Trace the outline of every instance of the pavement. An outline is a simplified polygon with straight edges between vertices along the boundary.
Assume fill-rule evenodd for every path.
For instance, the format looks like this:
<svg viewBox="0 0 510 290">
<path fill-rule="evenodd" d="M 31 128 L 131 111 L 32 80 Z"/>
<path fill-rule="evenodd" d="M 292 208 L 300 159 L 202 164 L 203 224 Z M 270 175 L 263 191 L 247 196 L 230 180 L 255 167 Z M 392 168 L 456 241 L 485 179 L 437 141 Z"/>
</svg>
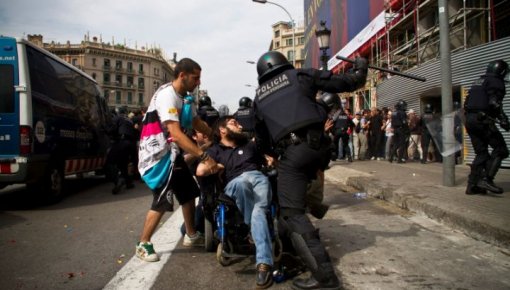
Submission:
<svg viewBox="0 0 510 290">
<path fill-rule="evenodd" d="M 455 229 L 459 230 L 471 237 L 501 247 L 510 249 L 510 169 L 500 169 L 494 181 L 499 186 L 505 189 L 503 194 L 465 195 L 469 165 L 455 165 L 455 186 L 443 186 L 443 165 L 439 163 L 433 163 L 421 164 L 420 162 L 392 163 L 382 160 L 360 161 L 348 162 L 341 160 L 330 163 L 330 169 L 326 170 L 325 178 L 327 182 L 356 188 L 358 192 L 366 193 L 368 197 L 373 197 L 390 202 L 404 209 L 421 214 Z"/>
</svg>

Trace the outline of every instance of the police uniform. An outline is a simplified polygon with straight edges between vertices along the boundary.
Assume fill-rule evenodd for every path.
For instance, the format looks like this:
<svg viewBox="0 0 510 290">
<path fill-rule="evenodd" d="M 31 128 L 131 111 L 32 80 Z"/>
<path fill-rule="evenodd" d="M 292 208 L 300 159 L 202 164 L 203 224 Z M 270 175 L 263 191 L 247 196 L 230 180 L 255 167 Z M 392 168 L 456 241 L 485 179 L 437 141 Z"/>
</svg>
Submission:
<svg viewBox="0 0 510 290">
<path fill-rule="evenodd" d="M 420 122 L 422 122 L 422 134 L 421 145 L 423 154 L 422 158 L 421 163 L 424 164 L 427 162 L 429 146 L 432 139 L 431 134 L 427 125 L 432 123 L 433 120 L 434 122 L 435 117 L 433 113 L 433 109 L 429 103 L 428 105 L 426 105 L 424 113 L 421 115 L 421 119 Z"/>
<path fill-rule="evenodd" d="M 362 86 L 366 79 L 366 68 L 358 70 L 358 74 L 335 75 L 330 72 L 313 69 L 295 69 L 279 52 L 271 51 L 262 56 L 258 61 L 259 85 L 254 102 L 254 107 L 257 120 L 256 126 L 257 140 L 265 152 L 274 147 L 279 153 L 277 192 L 281 210 L 279 219 L 280 233 L 291 241 L 294 248 L 313 275 L 308 280 L 296 279 L 293 283 L 296 289 L 316 289 L 311 287 L 326 287 L 339 290 L 340 284 L 333 267 L 328 253 L 320 241 L 319 234 L 305 213 L 306 204 L 305 197 L 309 181 L 315 178 L 322 161 L 329 153 L 329 145 L 324 133 L 324 124 L 328 114 L 315 99 L 318 90 L 338 93 L 352 91 Z"/>
<path fill-rule="evenodd" d="M 355 127 L 351 117 L 346 114 L 342 111 L 344 110 L 340 110 L 334 114 L 332 119 L 334 123 L 333 131 L 333 144 L 335 149 L 335 153 L 339 154 L 339 157 L 341 156 L 347 158 L 349 162 L 352 162 L 352 156 L 350 151 L 349 142 L 349 138 L 348 129 Z M 346 153 L 344 154 L 340 154 L 339 149 L 340 148 L 339 143 L 341 139 L 343 151 Z"/>
<path fill-rule="evenodd" d="M 502 101 L 506 93 L 505 88 L 504 78 L 508 71 L 508 64 L 503 61 L 496 61 L 489 63 L 486 74 L 477 79 L 470 89 L 465 102 L 465 106 L 466 122 L 465 127 L 470 138 L 476 155 L 471 165 L 471 171 L 468 178 L 468 186 L 466 190 L 466 194 L 485 193 L 482 191 L 486 190 L 500 194 L 504 190 L 494 184 L 493 180 L 501 164 L 502 160 L 509 156 L 508 148 L 502 135 L 497 128 L 495 122 L 498 118 L 501 127 L 508 131 L 510 127 L 508 123 L 508 118 L 504 112 L 502 106 Z M 488 146 L 492 146 L 492 151 L 489 155 Z"/>
<path fill-rule="evenodd" d="M 254 136 L 255 128 L 255 116 L 253 108 L 249 107 L 239 107 L 239 109 L 234 113 L 234 117 L 237 121 L 242 127 L 242 131 L 246 134 L 247 134 L 250 139 Z"/>
<path fill-rule="evenodd" d="M 212 128 L 214 124 L 218 119 L 220 115 L 218 111 L 213 107 L 210 105 L 204 105 L 199 108 L 198 112 L 197 112 L 201 119 L 206 122 L 208 126 Z"/>
<path fill-rule="evenodd" d="M 408 129 L 407 118 L 404 105 L 399 103 L 396 107 L 396 111 L 393 112 L 391 118 L 391 125 L 394 130 L 394 134 L 392 138 L 392 142 L 390 150 L 389 159 L 389 163 L 393 162 L 394 157 L 397 155 L 398 161 L 396 162 L 401 163 L 405 162 L 404 155 L 407 147 L 406 144 L 406 138 L 409 131 Z"/>
</svg>

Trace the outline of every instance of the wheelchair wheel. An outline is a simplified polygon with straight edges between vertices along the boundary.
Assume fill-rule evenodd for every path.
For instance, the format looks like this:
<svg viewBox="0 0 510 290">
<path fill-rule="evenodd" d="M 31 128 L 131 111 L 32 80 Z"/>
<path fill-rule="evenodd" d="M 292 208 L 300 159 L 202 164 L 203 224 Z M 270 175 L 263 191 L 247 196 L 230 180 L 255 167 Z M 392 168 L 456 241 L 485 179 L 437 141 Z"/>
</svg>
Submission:
<svg viewBox="0 0 510 290">
<path fill-rule="evenodd" d="M 208 252 L 213 252 L 214 250 L 214 235 L 213 226 L 211 222 L 206 218 L 204 218 L 205 221 L 204 226 L 205 246 L 205 250 Z"/>
<path fill-rule="evenodd" d="M 223 243 L 219 243 L 217 248 L 216 257 L 218 262 L 223 266 L 228 266 L 231 264 L 232 260 L 232 258 L 227 257 L 223 256 L 223 250 L 224 252 L 223 245 L 224 247 Z M 233 251 L 233 246 L 230 241 L 227 241 L 225 250 L 228 253 L 232 253 Z"/>
<path fill-rule="evenodd" d="M 273 261 L 276 263 L 280 261 L 282 257 L 283 249 L 283 247 L 281 239 L 280 240 L 279 236 L 276 236 L 272 243 L 273 253 Z"/>
</svg>

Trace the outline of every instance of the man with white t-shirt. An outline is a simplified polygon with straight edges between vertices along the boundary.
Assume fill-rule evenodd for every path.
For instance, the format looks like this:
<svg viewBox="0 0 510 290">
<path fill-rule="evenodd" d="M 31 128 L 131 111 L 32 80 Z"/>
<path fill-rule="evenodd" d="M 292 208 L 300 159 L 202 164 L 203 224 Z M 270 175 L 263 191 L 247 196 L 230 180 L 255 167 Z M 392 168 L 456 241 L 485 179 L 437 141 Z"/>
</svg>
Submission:
<svg viewBox="0 0 510 290">
<path fill-rule="evenodd" d="M 160 87 L 151 100 L 148 111 L 156 110 L 160 119 L 163 129 L 167 131 L 173 142 L 183 151 L 200 158 L 200 162 L 206 163 L 214 173 L 218 170 L 216 162 L 183 132 L 181 125 L 181 112 L 186 94 L 192 91 L 200 84 L 201 68 L 198 63 L 188 58 L 183 58 L 176 65 L 174 72 L 174 81 Z M 182 153 L 177 155 L 169 183 L 170 190 L 181 205 L 184 218 L 186 233 L 183 244 L 185 246 L 203 246 L 204 241 L 202 234 L 195 230 L 194 224 L 195 198 L 200 195 L 200 191 L 194 179 L 183 158 Z M 136 256 L 147 262 L 154 262 L 160 260 L 150 240 L 165 211 L 173 211 L 173 205 L 169 199 L 159 197 L 166 186 L 153 190 L 154 198 L 150 209 L 147 214 L 140 240 L 136 247 Z M 207 135 L 211 135 L 211 129 L 197 116 L 196 107 L 191 105 L 192 128 Z"/>
</svg>

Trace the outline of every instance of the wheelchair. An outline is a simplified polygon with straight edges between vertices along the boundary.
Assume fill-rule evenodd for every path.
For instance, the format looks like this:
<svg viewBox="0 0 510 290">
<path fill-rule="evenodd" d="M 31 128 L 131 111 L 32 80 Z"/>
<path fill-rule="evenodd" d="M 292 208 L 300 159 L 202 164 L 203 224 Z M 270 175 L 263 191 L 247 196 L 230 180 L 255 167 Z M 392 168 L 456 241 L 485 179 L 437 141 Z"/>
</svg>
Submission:
<svg viewBox="0 0 510 290">
<path fill-rule="evenodd" d="M 220 265 L 227 266 L 237 259 L 248 257 L 255 254 L 255 246 L 250 234 L 250 226 L 244 223 L 244 219 L 242 214 L 237 207 L 235 201 L 223 192 L 224 185 L 219 180 L 218 176 L 209 176 L 207 181 L 202 183 L 208 184 L 202 192 L 204 215 L 204 223 L 205 251 L 212 252 L 216 251 L 216 258 Z M 267 213 L 268 226 L 271 234 L 274 263 L 278 263 L 282 256 L 282 243 L 277 231 L 278 228 L 277 223 L 278 207 L 275 193 L 271 203 L 270 209 Z M 276 176 L 271 176 L 264 172 L 269 177 L 272 187 L 275 188 Z"/>
</svg>

